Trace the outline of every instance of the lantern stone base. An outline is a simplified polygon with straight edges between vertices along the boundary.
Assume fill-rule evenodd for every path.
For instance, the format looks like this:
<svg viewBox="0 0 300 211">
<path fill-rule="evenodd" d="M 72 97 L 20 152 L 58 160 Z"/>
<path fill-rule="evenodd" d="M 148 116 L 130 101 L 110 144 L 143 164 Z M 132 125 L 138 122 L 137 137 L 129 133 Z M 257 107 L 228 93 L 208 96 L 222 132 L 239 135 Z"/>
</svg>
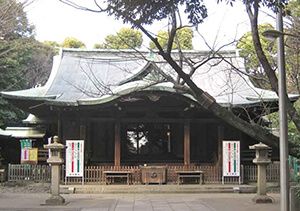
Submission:
<svg viewBox="0 0 300 211">
<path fill-rule="evenodd" d="M 55 195 L 57 196 L 52 196 L 45 201 L 45 205 L 65 205 L 66 203 L 65 204 L 65 199 L 61 196 L 59 195 Z"/>
<path fill-rule="evenodd" d="M 274 201 L 275 200 L 271 197 L 267 195 L 257 195 L 251 200 L 254 202 L 258 204 L 263 203 L 273 203 Z"/>
</svg>

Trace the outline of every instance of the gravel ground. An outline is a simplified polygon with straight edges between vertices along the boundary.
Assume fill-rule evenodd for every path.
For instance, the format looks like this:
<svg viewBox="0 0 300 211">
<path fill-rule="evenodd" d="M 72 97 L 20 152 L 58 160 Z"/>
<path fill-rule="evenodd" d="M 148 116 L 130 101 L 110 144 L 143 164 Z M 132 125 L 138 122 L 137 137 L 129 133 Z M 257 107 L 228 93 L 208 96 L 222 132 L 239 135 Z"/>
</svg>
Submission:
<svg viewBox="0 0 300 211">
<path fill-rule="evenodd" d="M 50 183 L 40 183 L 30 182 L 26 181 L 28 182 L 8 182 L 0 183 L 0 193 L 49 193 L 50 187 Z"/>
</svg>

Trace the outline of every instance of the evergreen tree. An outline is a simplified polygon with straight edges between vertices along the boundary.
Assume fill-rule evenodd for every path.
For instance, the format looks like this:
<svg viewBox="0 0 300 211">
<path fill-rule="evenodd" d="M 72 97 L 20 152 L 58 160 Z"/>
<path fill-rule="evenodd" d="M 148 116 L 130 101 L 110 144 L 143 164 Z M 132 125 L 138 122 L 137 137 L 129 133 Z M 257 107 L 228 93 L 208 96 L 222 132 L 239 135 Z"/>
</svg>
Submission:
<svg viewBox="0 0 300 211">
<path fill-rule="evenodd" d="M 114 35 L 114 34 L 109 35 L 105 37 L 105 42 L 101 44 L 95 44 L 94 48 L 113 49 L 127 49 L 140 48 L 142 44 L 143 41 L 142 34 L 140 31 L 130 28 L 124 28 L 126 27 L 122 28 Z"/>
<path fill-rule="evenodd" d="M 33 36 L 34 31 L 34 27 L 30 25 L 24 11 L 24 4 L 21 3 L 15 0 L 1 0 L 0 3 L 0 66 L 0 90 L 5 91 L 18 90 L 31 87 L 40 84 L 44 83 L 49 75 L 52 64 L 52 58 L 54 54 L 53 48 L 45 45 L 35 40 Z M 25 113 L 11 105 L 0 96 L 0 127 L 19 124 L 21 119 L 26 117 Z"/>
</svg>

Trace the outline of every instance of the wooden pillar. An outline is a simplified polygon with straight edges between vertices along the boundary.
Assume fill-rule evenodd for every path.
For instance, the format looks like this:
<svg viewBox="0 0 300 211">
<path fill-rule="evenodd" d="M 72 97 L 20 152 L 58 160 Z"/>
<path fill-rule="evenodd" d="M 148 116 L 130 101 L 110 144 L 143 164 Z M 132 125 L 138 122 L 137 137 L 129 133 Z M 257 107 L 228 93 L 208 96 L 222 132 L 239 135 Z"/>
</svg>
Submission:
<svg viewBox="0 0 300 211">
<path fill-rule="evenodd" d="M 62 121 L 61 112 L 59 109 L 58 113 L 58 117 L 57 121 L 58 119 L 57 124 L 57 135 L 62 142 L 63 138 L 62 135 L 63 137 L 62 130 Z"/>
<path fill-rule="evenodd" d="M 223 154 L 222 156 L 223 147 L 222 143 L 224 138 L 224 127 L 223 125 L 219 125 L 218 128 L 218 156 L 217 160 L 218 158 L 217 164 L 218 166 L 222 166 L 222 160 Z"/>
<path fill-rule="evenodd" d="M 80 121 L 79 130 L 79 138 L 82 140 L 84 140 L 84 146 L 85 144 L 84 151 L 85 151 L 84 154 L 84 158 L 85 164 L 88 164 L 89 157 L 88 148 L 89 148 L 88 145 L 89 143 L 87 141 L 86 134 L 87 136 L 86 131 L 86 122 L 84 121 Z"/>
<path fill-rule="evenodd" d="M 80 126 L 80 132 L 79 130 L 80 134 L 80 139 L 85 140 L 86 138 L 86 124 L 85 123 L 81 123 Z"/>
<path fill-rule="evenodd" d="M 189 121 L 185 121 L 184 124 L 184 165 L 190 165 L 190 123 Z"/>
<path fill-rule="evenodd" d="M 121 154 L 121 145 L 120 128 L 120 123 L 121 122 L 117 121 L 115 123 L 115 143 L 114 160 L 114 165 L 116 166 L 120 166 Z"/>
<path fill-rule="evenodd" d="M 140 151 L 139 146 L 139 142 L 140 140 L 138 126 L 137 129 L 137 135 L 136 133 L 137 141 L 137 155 L 141 154 L 139 153 Z"/>
<path fill-rule="evenodd" d="M 94 142 L 92 135 L 92 125 L 91 121 L 87 120 L 86 125 L 86 139 L 88 143 L 86 147 L 88 156 L 88 157 L 90 160 L 93 156 L 93 140 Z"/>
</svg>

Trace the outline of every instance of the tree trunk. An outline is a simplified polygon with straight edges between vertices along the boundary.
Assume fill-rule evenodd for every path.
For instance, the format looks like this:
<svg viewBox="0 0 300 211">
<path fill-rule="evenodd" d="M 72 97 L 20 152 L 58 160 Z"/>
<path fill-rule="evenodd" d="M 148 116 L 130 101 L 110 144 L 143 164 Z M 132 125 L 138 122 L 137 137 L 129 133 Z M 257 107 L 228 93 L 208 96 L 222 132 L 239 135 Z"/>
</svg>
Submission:
<svg viewBox="0 0 300 211">
<path fill-rule="evenodd" d="M 258 4 L 254 4 L 253 7 L 253 13 L 249 4 L 246 4 L 247 12 L 250 20 L 253 43 L 259 61 L 267 75 L 269 79 L 272 88 L 278 95 L 278 80 L 274 70 L 272 68 L 264 52 L 263 51 L 259 36 L 258 29 L 257 19 L 258 15 Z M 287 93 L 285 96 L 287 112 L 288 112 L 289 116 L 295 125 L 298 131 L 300 132 L 300 116 L 289 99 Z"/>
<path fill-rule="evenodd" d="M 166 52 L 163 49 L 156 38 L 155 38 L 145 29 L 141 23 L 127 16 L 127 20 L 129 22 L 134 26 L 138 28 L 157 46 L 158 52 L 169 64 L 185 82 L 190 89 L 193 95 L 202 107 L 213 112 L 215 116 L 223 120 L 227 123 L 255 139 L 274 147 L 278 147 L 279 142 L 278 138 L 265 129 L 258 125 L 254 125 L 247 122 L 236 116 L 230 111 L 225 108 L 220 106 L 215 100 L 212 96 L 205 92 L 196 85 L 192 80 L 188 74 L 184 73 L 182 69 L 175 61 L 171 56 L 171 48 L 168 48 Z M 122 11 L 115 8 L 109 8 L 119 16 L 126 17 L 126 14 Z M 168 46 L 172 46 L 172 43 L 174 39 L 174 33 L 170 33 Z M 171 32 L 176 26 L 176 22 L 173 21 L 171 27 L 172 27 Z M 100 11 L 104 12 L 106 11 L 99 7 Z M 292 151 L 291 154 L 295 154 Z M 274 81 L 276 78 L 274 76 Z M 299 125 L 300 127 L 300 120 Z"/>
<path fill-rule="evenodd" d="M 183 72 L 179 65 L 174 61 L 170 54 L 165 53 L 160 51 L 160 55 L 168 62 L 181 78 L 184 80 L 191 90 L 191 91 L 199 104 L 210 111 L 212 111 L 214 115 L 230 125 L 248 135 L 253 138 L 266 144 L 272 147 L 279 147 L 279 138 L 271 133 L 267 130 L 260 126 L 256 124 L 251 124 L 234 115 L 231 111 L 229 111 L 225 108 L 219 105 L 212 96 L 205 92 L 196 85 L 187 74 Z M 296 155 L 296 153 L 290 150 L 290 155 Z M 291 142 L 290 144 L 291 148 L 292 146 Z"/>
</svg>

